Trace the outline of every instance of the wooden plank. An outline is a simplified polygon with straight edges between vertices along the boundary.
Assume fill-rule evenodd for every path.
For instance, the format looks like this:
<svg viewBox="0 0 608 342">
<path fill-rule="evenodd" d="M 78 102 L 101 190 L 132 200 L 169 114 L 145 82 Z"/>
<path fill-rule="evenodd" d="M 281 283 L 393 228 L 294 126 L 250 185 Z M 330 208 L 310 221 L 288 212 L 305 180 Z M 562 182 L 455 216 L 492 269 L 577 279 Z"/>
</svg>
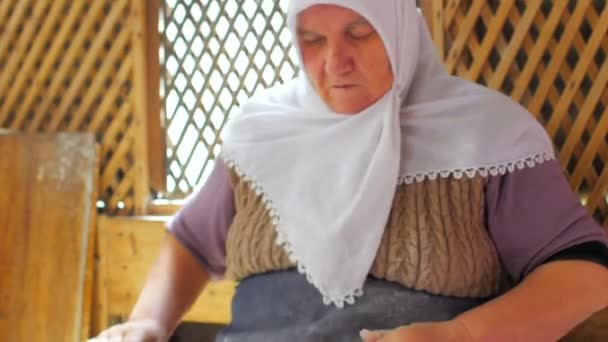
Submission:
<svg viewBox="0 0 608 342">
<path fill-rule="evenodd" d="M 596 183 L 588 197 L 587 208 L 590 213 L 593 213 L 599 206 L 600 208 L 601 203 L 605 203 L 606 199 L 606 190 L 608 187 L 608 167 L 604 167 L 599 178 Z"/>
<path fill-rule="evenodd" d="M 81 126 L 87 114 L 91 112 L 95 112 L 92 120 L 99 120 L 106 112 L 102 110 L 107 108 L 107 103 L 115 103 L 116 99 L 116 93 L 120 90 L 123 83 L 128 77 L 131 67 L 129 58 L 121 61 L 124 50 L 128 47 L 129 35 L 123 31 L 117 35 L 112 43 L 110 50 L 104 57 L 100 67 L 97 69 L 88 70 L 94 61 L 101 53 L 95 52 L 88 54 L 84 61 L 83 66 L 76 75 L 71 83 L 70 87 L 62 96 L 62 100 L 58 112 L 61 113 L 68 113 L 77 96 L 83 93 L 81 101 L 76 111 L 72 115 L 67 130 L 72 131 L 77 131 Z M 47 128 L 53 131 L 58 129 L 63 120 L 63 115 L 56 115 L 52 119 Z M 90 74 L 94 75 L 91 84 L 88 86 L 84 85 L 86 79 Z M 102 48 L 104 42 L 101 38 L 95 41 L 99 43 L 99 48 Z M 102 98 L 102 104 L 93 104 L 99 96 Z M 118 61 L 122 62 L 118 73 L 115 69 Z M 110 80 L 112 82 L 108 89 L 103 85 Z M 82 88 L 87 88 L 84 93 Z M 98 47 L 94 43 L 93 48 Z"/>
<path fill-rule="evenodd" d="M 85 298 L 89 286 L 87 282 L 91 274 L 86 264 L 90 257 L 90 232 L 95 221 L 95 200 L 96 148 L 93 136 L 82 134 L 30 134 L 15 133 L 0 135 L 0 186 L 3 190 L 0 194 L 0 286 L 0 341 L 82 341 L 83 326 L 87 320 L 89 299 Z"/>
<path fill-rule="evenodd" d="M 0 73 L 0 94 L 5 94 L 8 86 L 14 86 L 14 82 L 8 80 L 14 80 L 15 74 L 20 75 L 29 72 L 31 69 L 26 68 L 27 64 L 21 68 L 19 64 L 32 54 L 28 53 L 28 45 L 31 44 L 34 37 L 38 35 L 36 32 L 36 26 L 41 22 L 45 21 L 43 17 L 49 14 L 48 7 L 51 5 L 47 2 L 49 1 L 37 0 L 34 6 L 32 17 L 25 21 L 22 33 L 16 41 L 12 51 L 8 56 L 6 64 L 2 68 L 5 73 Z M 51 28 L 47 25 L 52 20 L 46 20 L 44 27 L 48 30 Z M 41 32 L 43 36 L 46 33 Z M 58 5 L 53 8 L 57 9 Z"/>
<path fill-rule="evenodd" d="M 98 230 L 100 244 L 99 257 L 99 275 L 98 282 L 100 290 L 105 299 L 99 301 L 107 303 L 103 313 L 108 316 L 102 322 L 109 322 L 108 317 L 119 317 L 126 319 L 136 301 L 140 291 L 144 284 L 150 267 L 156 258 L 162 240 L 165 234 L 165 227 L 168 217 L 111 217 L 100 216 Z M 230 304 L 234 291 L 235 283 L 226 281 L 210 283 L 183 319 L 188 321 L 224 324 L 230 322 Z"/>
<path fill-rule="evenodd" d="M 555 113 L 545 127 L 552 137 L 557 130 L 562 117 L 568 112 L 568 107 L 571 103 L 573 98 L 579 87 L 589 66 L 592 62 L 601 43 L 606 37 L 606 33 L 608 30 L 608 5 L 602 13 L 602 20 L 598 21 L 598 26 L 594 27 L 593 33 L 586 45 L 584 51 L 579 51 L 580 58 L 570 79 L 566 80 L 567 84 L 566 89 L 562 95 L 558 104 L 554 109 Z"/>
<path fill-rule="evenodd" d="M 536 42 L 531 50 L 528 50 L 529 56 L 521 76 L 516 81 L 511 97 L 516 101 L 520 101 L 522 98 L 524 93 L 529 90 L 530 81 L 534 75 L 534 71 L 538 66 L 541 61 L 542 56 L 545 51 L 547 46 L 552 39 L 552 36 L 559 21 L 562 16 L 567 5 L 567 1 L 560 1 L 555 4 L 546 22 L 542 26 L 537 20 L 536 27 L 540 29 L 540 34 Z"/>
<path fill-rule="evenodd" d="M 473 0 L 473 3 L 469 11 L 464 19 L 459 25 L 459 33 L 449 50 L 445 61 L 448 72 L 452 73 L 455 69 L 455 67 L 463 51 L 470 34 L 474 36 L 473 31 L 474 25 L 482 10 L 487 3 L 482 0 Z"/>
<path fill-rule="evenodd" d="M 72 77 L 68 90 L 61 90 L 61 102 L 58 109 L 54 114 L 49 125 L 44 128 L 48 131 L 55 131 L 62 120 L 64 116 L 68 114 L 68 109 L 72 104 L 76 96 L 81 90 L 88 75 L 94 72 L 95 82 L 87 90 L 85 100 L 89 100 L 80 105 L 77 112 L 73 114 L 72 122 L 72 127 L 77 125 L 81 122 L 83 114 L 91 104 L 93 98 L 92 94 L 97 94 L 104 91 L 103 82 L 99 80 L 110 69 L 112 60 L 107 60 L 115 57 L 120 51 L 122 46 L 126 43 L 126 39 L 122 39 L 119 37 L 112 43 L 115 44 L 111 50 L 109 55 L 105 56 L 101 70 L 94 70 L 93 68 L 96 61 L 102 55 L 102 51 L 108 39 L 112 37 L 112 32 L 120 21 L 125 7 L 127 6 L 127 0 L 122 0 L 114 2 L 98 33 L 94 37 L 90 49 L 84 54 L 82 62 Z M 38 111 L 33 121 L 38 122 L 29 129 L 38 129 L 38 123 L 42 117 Z M 62 63 L 61 67 L 65 66 L 69 67 L 69 63 Z M 63 69 L 64 74 L 68 72 L 68 69 Z"/>
<path fill-rule="evenodd" d="M 578 189 L 582 182 L 584 175 L 590 170 L 589 166 L 593 162 L 593 158 L 597 155 L 600 148 L 605 142 L 605 138 L 608 132 L 608 108 L 602 113 L 600 121 L 596 124 L 598 128 L 594 130 L 586 147 L 583 153 L 570 177 L 570 183 L 573 188 Z M 608 158 L 603 158 L 604 164 L 604 168 L 608 168 Z"/>
<path fill-rule="evenodd" d="M 14 5 L 15 1 L 4 1 L 0 2 L 0 29 L 8 20 L 8 15 L 10 8 Z"/>
<path fill-rule="evenodd" d="M 25 120 L 29 110 L 34 110 L 33 103 L 38 95 L 42 93 L 45 95 L 43 102 L 35 105 L 39 117 L 36 116 L 30 121 L 25 122 L 25 126 L 31 131 L 35 131 L 38 126 L 39 121 L 43 120 L 43 111 L 48 110 L 49 106 L 62 84 L 63 78 L 71 67 L 78 51 L 84 46 L 86 35 L 95 24 L 95 17 L 103 7 L 103 2 L 93 2 L 86 13 L 84 18 L 79 17 L 87 4 L 81 0 L 71 5 L 69 14 L 62 22 L 60 30 L 52 41 L 52 45 L 44 59 L 40 69 L 37 70 L 35 78 L 31 87 L 27 93 L 25 99 L 19 100 L 17 95 L 14 100 L 19 102 L 16 117 L 12 127 L 19 128 Z M 73 25 L 77 20 L 82 23 L 76 35 L 71 37 Z M 56 70 L 54 65 L 58 56 L 62 56 L 62 62 Z M 50 85 L 47 88 L 45 85 L 46 79 L 50 76 L 54 76 Z M 65 52 L 65 43 L 69 40 L 71 43 L 69 47 Z"/>
<path fill-rule="evenodd" d="M 131 151 L 132 145 L 135 138 L 131 126 L 126 126 L 123 132 L 124 136 L 119 145 L 114 147 L 111 159 L 107 163 L 105 168 L 102 172 L 101 176 L 101 180 L 102 184 L 111 184 L 113 179 L 116 177 L 116 171 L 125 160 L 124 156 Z"/>
<path fill-rule="evenodd" d="M 128 168 L 128 170 L 122 179 L 120 183 L 116 186 L 114 186 L 114 194 L 108 203 L 112 206 L 118 206 L 118 202 L 127 195 L 128 191 L 132 189 L 135 182 L 135 178 L 136 174 L 134 168 Z"/>
<path fill-rule="evenodd" d="M 112 85 L 108 90 L 104 92 L 102 102 L 96 106 L 97 108 L 96 112 L 92 118 L 87 128 L 88 132 L 101 134 L 104 132 L 99 129 L 103 128 L 105 121 L 111 118 L 111 121 L 108 126 L 112 125 L 113 121 L 118 118 L 120 112 L 126 107 L 130 108 L 129 101 L 122 101 L 119 108 L 116 102 L 119 97 L 125 95 L 126 91 L 124 87 L 125 82 L 129 79 L 132 69 L 131 59 L 125 59 L 116 73 L 113 80 Z M 70 124 L 67 129 L 71 129 L 72 124 Z M 73 127 L 74 131 L 79 127 Z M 109 133 L 106 129 L 105 134 Z"/>
<path fill-rule="evenodd" d="M 111 147 L 115 147 L 116 141 L 118 134 L 122 132 L 122 129 L 128 128 L 127 125 L 127 120 L 131 111 L 132 106 L 130 102 L 124 102 L 119 110 L 115 115 L 110 123 L 108 128 L 102 138 L 102 151 L 101 155 L 103 156 L 107 151 Z"/>
<path fill-rule="evenodd" d="M 468 74 L 468 68 L 461 57 L 457 62 L 452 73 L 460 76 Z M 475 34 L 469 36 L 468 40 L 466 42 L 466 48 L 470 51 L 477 51 L 480 44 Z M 454 14 L 454 20 L 459 23 L 465 20 L 464 14 L 460 11 L 456 11 Z M 445 26 L 446 34 L 451 31 L 455 31 L 459 32 L 460 28 L 458 25 L 454 25 L 450 27 Z M 456 33 L 454 33 L 454 37 L 451 38 L 455 40 Z M 480 14 L 483 19 L 483 10 Z M 484 76 L 486 76 L 486 70 L 484 70 Z M 444 55 L 444 59 L 448 58 Z M 445 47 L 451 49 L 451 48 L 452 47 Z"/>
<path fill-rule="evenodd" d="M 107 292 L 106 290 L 109 284 L 106 283 L 108 278 L 106 272 L 111 266 L 107 264 L 108 258 L 105 251 L 109 250 L 107 234 L 101 234 L 101 227 L 106 227 L 108 223 L 104 222 L 108 219 L 106 216 L 98 216 L 96 227 L 95 248 L 96 254 L 94 282 L 94 294 L 91 317 L 91 324 L 89 332 L 89 336 L 97 336 L 104 328 L 109 326 L 109 316 Z"/>
<path fill-rule="evenodd" d="M 146 97 L 148 102 L 147 125 L 147 134 L 146 138 L 148 149 L 148 163 L 149 185 L 155 192 L 166 192 L 166 181 L 167 177 L 165 164 L 166 138 L 166 129 L 164 126 L 164 120 L 161 119 L 161 104 L 160 89 L 161 69 L 159 57 L 160 37 L 158 26 L 161 4 L 161 0 L 148 0 L 146 6 L 145 20 L 146 24 L 145 31 L 145 39 L 146 89 Z"/>
<path fill-rule="evenodd" d="M 432 0 L 433 2 L 432 6 L 433 12 L 433 26 L 431 30 L 432 37 L 435 42 L 435 46 L 442 61 L 445 57 L 445 47 L 444 24 L 444 17 L 443 0 Z"/>
<path fill-rule="evenodd" d="M 455 15 L 458 10 L 459 9 L 461 0 L 441 0 L 447 2 L 445 5 L 444 12 L 445 12 L 444 16 L 445 28 L 449 27 L 452 23 L 454 19 Z"/>
<path fill-rule="evenodd" d="M 530 102 L 529 98 L 522 98 L 523 93 L 529 91 L 529 82 L 536 73 L 539 79 L 546 75 L 545 66 L 540 59 L 543 53 L 555 51 L 559 47 L 557 43 L 552 37 L 556 25 L 559 21 L 568 22 L 570 14 L 564 11 L 568 2 L 555 2 L 547 22 L 540 13 L 536 18 L 535 26 L 543 29 L 537 41 L 533 44 L 528 35 L 523 45 L 523 50 L 528 52 L 529 56 L 524 69 L 519 75 L 510 75 L 511 79 L 517 81 L 514 91 L 511 95 L 513 99 L 524 104 Z M 555 108 L 561 96 L 555 87 L 551 87 L 546 97 L 547 101 Z M 562 117 L 560 124 L 564 131 L 571 132 L 573 123 L 569 115 Z M 586 101 L 583 92 L 577 91 L 574 96 L 575 107 L 581 109 Z M 585 168 L 585 177 L 589 184 L 594 184 L 597 178 L 593 168 Z M 572 72 L 567 63 L 563 63 L 559 75 L 565 80 L 570 79 Z M 572 148 L 577 160 L 586 149 L 579 139 Z M 584 51 L 585 43 L 579 34 L 575 36 L 574 45 L 577 51 Z M 597 150 L 604 160 L 608 160 L 608 151 L 604 145 L 599 145 Z M 591 117 L 587 122 L 587 132 L 594 132 L 596 128 L 595 120 Z M 590 73 L 593 80 L 598 72 L 595 64 L 591 63 L 586 71 Z M 593 19 L 587 15 L 587 19 L 592 27 L 595 25 Z M 574 190 L 578 189 L 578 184 L 570 179 Z M 519 19 L 511 18 L 511 23 L 519 22 Z M 570 132 L 569 139 L 573 136 Z M 578 165 L 582 162 L 579 158 Z M 541 113 L 533 113 L 537 116 Z M 512 12 L 515 16 L 517 11 Z M 564 161 L 561 165 L 566 165 Z M 601 46 L 605 49 L 604 44 Z"/>
<path fill-rule="evenodd" d="M 605 62 L 597 78 L 594 78 L 594 83 L 589 93 L 583 106 L 578 108 L 579 110 L 574 124 L 568 133 L 568 136 L 558 156 L 559 161 L 565 166 L 572 155 L 576 144 L 579 143 L 587 125 L 587 123 L 592 116 L 602 94 L 606 92 L 606 85 L 608 82 L 608 62 Z M 592 161 L 589 155 L 586 165 L 590 165 Z M 581 164 L 581 159 L 577 161 Z M 608 160 L 604 160 L 604 162 L 608 162 Z"/>
<path fill-rule="evenodd" d="M 518 51 L 529 31 L 534 19 L 536 16 L 540 7 L 541 3 L 540 1 L 534 1 L 525 11 L 523 18 L 517 21 L 514 34 L 506 47 L 496 70 L 488 84 L 489 87 L 495 89 L 500 89 L 507 75 L 509 70 L 513 68 L 515 59 Z M 511 21 L 512 25 L 516 22 Z"/>
<path fill-rule="evenodd" d="M 31 91 L 32 84 L 28 84 L 28 76 L 32 77 L 35 72 L 35 65 L 36 61 L 43 52 L 48 53 L 44 50 L 44 46 L 49 38 L 54 33 L 53 28 L 60 11 L 64 9 L 67 0 L 58 0 L 53 2 L 51 9 L 45 16 L 48 16 L 35 36 L 31 49 L 28 53 L 21 67 L 23 71 L 18 73 L 13 81 L 5 84 L 4 81 L 0 80 L 0 94 L 6 94 L 6 108 L 11 108 L 13 103 L 17 100 L 17 94 L 27 91 Z M 0 118 L 2 117 L 2 111 L 0 111 Z M 0 125 L 2 123 L 2 119 L 0 119 Z M 4 86 L 9 88 L 2 88 Z"/>
<path fill-rule="evenodd" d="M 546 98 L 553 108 L 556 108 L 558 102 L 561 97 L 556 88 L 552 86 L 549 90 Z M 573 154 L 578 160 L 577 167 L 581 165 L 583 153 L 589 148 L 583 146 L 579 140 L 574 148 Z M 575 108 L 582 109 L 587 100 L 582 91 L 577 91 L 574 97 Z M 586 167 L 584 176 L 589 184 L 595 184 L 598 177 L 593 168 Z M 567 63 L 563 63 L 562 67 L 559 71 L 559 76 L 564 80 L 569 80 L 572 76 L 572 71 Z M 608 149 L 605 144 L 599 144 L 593 151 L 598 154 L 602 160 L 608 160 Z M 562 129 L 566 132 L 571 132 L 573 124 L 572 120 L 568 114 L 562 117 L 561 123 Z M 584 51 L 585 43 L 578 34 L 574 40 L 574 45 L 578 51 Z M 598 126 L 593 117 L 587 120 L 587 132 L 595 132 Z M 539 64 L 536 73 L 540 80 L 546 73 L 543 64 Z M 549 52 L 558 49 L 560 43 L 552 39 L 548 48 Z M 581 180 L 577 180 L 571 176 L 570 181 L 573 189 L 577 190 Z M 569 13 L 564 13 L 562 18 L 567 22 L 569 19 Z M 597 68 L 595 64 L 591 62 L 589 71 Z M 604 91 L 602 97 L 608 96 L 608 92 Z M 528 75 L 524 72 L 522 78 Z M 593 25 L 593 21 L 589 24 Z M 602 45 L 605 50 L 607 48 Z M 541 113 L 533 113 L 538 115 Z M 599 72 L 598 70 L 595 75 Z"/>
<path fill-rule="evenodd" d="M 135 134 L 139 139 L 135 139 L 134 151 L 137 156 L 134 167 L 137 181 L 134 190 L 135 214 L 140 215 L 144 214 L 150 197 L 148 157 L 148 147 L 147 145 L 149 108 L 147 96 L 147 87 L 146 68 L 145 64 L 146 58 L 146 43 L 145 39 L 146 25 L 145 11 L 146 5 L 146 0 L 130 0 L 130 20 L 132 24 L 132 57 L 134 61 L 133 79 L 134 83 L 133 93 L 134 123 Z M 156 153 L 164 153 L 164 151 L 156 151 Z"/>
<path fill-rule="evenodd" d="M 177 213 L 180 208 L 185 204 L 185 200 L 166 200 L 158 199 L 150 202 L 147 210 L 149 215 L 167 216 L 171 216 Z"/>
<path fill-rule="evenodd" d="M 532 100 L 528 106 L 528 110 L 535 114 L 539 113 L 543 103 L 546 98 L 547 94 L 552 87 L 562 65 L 566 57 L 567 52 L 573 41 L 584 18 L 585 13 L 590 4 L 590 0 L 578 0 L 576 6 L 576 7 L 561 38 L 560 43 L 557 48 L 552 54 L 552 59 L 545 71 L 544 77 L 540 80 L 538 88 Z"/>
<path fill-rule="evenodd" d="M 94 179 L 91 189 L 91 197 L 90 209 L 93 215 L 89 223 L 89 237 L 87 246 L 86 267 L 83 286 L 83 295 L 82 314 L 80 340 L 86 340 L 90 335 L 90 329 L 92 325 L 92 314 L 95 286 L 95 266 L 96 250 L 97 224 L 96 220 L 97 216 L 96 211 L 97 210 L 96 201 L 98 197 L 98 189 L 100 160 L 99 155 L 99 147 L 97 144 L 95 147 L 96 154 L 95 163 L 92 171 Z"/>
<path fill-rule="evenodd" d="M 419 7 L 424 19 L 425 19 L 426 25 L 434 41 L 434 31 L 433 33 L 434 27 L 434 21 L 433 4 L 433 0 L 420 0 L 419 3 Z"/>
<path fill-rule="evenodd" d="M 9 88 L 5 100 L 4 107 L 7 111 L 0 111 L 0 125 L 8 113 L 9 108 L 17 110 L 20 105 L 23 109 L 20 114 L 18 113 L 15 119 L 11 124 L 11 127 L 17 129 L 21 127 L 28 109 L 44 86 L 44 81 L 50 71 L 56 57 L 62 51 L 63 43 L 58 37 L 64 37 L 71 28 L 81 10 L 76 2 L 70 6 L 68 15 L 63 18 L 61 28 L 58 33 L 53 32 L 50 28 L 45 28 L 47 29 L 40 32 L 36 40 L 42 42 L 41 44 L 46 44 L 47 34 L 54 34 L 51 47 L 44 52 L 44 56 L 41 67 L 37 69 L 32 81 L 26 82 L 29 83 L 23 86 L 27 88 L 25 94 L 25 98 L 21 98 L 22 83 L 25 78 L 24 73 L 21 73 L 13 85 Z M 64 3 L 55 3 L 58 7 L 62 8 Z M 32 54 L 35 59 L 40 56 Z M 49 20 L 53 25 L 56 23 Z M 82 3 L 81 7 L 86 4 Z"/>
<path fill-rule="evenodd" d="M 514 5 L 514 0 L 504 0 L 501 1 L 496 14 L 491 20 L 492 24 L 488 28 L 481 45 L 474 55 L 472 64 L 468 73 L 465 77 L 472 80 L 477 79 L 483 68 L 483 66 L 488 64 L 487 58 L 492 50 L 496 45 L 495 43 L 499 36 L 504 23 L 507 19 L 510 12 Z"/>
<path fill-rule="evenodd" d="M 7 26 L 0 36 L 0 46 L 4 47 L 9 46 L 11 42 L 17 41 L 19 34 L 18 29 L 19 25 L 29 6 L 33 1 L 24 0 L 16 3 L 14 10 L 12 14 L 9 18 L 7 22 Z M 2 48 L 0 51 L 0 59 L 1 61 L 10 50 L 11 49 L 6 48 Z"/>
</svg>

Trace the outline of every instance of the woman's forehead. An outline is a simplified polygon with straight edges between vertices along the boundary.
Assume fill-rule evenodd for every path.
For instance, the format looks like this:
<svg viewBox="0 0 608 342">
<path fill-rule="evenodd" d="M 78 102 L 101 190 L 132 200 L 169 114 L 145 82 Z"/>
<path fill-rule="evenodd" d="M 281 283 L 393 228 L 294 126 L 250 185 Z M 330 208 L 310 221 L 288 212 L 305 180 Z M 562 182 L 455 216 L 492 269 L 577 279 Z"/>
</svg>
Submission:
<svg viewBox="0 0 608 342">
<path fill-rule="evenodd" d="M 366 18 L 361 14 L 349 8 L 336 5 L 324 4 L 319 4 L 308 7 L 297 14 L 297 23 L 298 29 L 309 31 L 332 27 L 337 28 L 342 28 L 362 24 L 370 24 Z"/>
</svg>

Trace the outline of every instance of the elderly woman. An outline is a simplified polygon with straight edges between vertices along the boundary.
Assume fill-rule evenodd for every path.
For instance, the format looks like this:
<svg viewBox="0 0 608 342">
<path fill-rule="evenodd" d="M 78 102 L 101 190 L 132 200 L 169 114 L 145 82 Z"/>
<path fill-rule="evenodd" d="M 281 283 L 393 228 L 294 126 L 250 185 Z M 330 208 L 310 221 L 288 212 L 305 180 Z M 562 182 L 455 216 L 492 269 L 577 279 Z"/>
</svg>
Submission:
<svg viewBox="0 0 608 342">
<path fill-rule="evenodd" d="M 554 341 L 595 312 L 608 305 L 607 238 L 571 192 L 553 155 L 552 146 L 541 126 L 525 110 L 502 95 L 444 73 L 413 0 L 351 1 L 293 0 L 290 6 L 289 20 L 304 73 L 287 84 L 250 98 L 230 125 L 220 158 L 204 187 L 193 196 L 170 223 L 166 241 L 128 322 L 105 331 L 99 338 L 114 341 L 165 340 L 210 278 L 225 277 L 240 281 L 233 302 L 233 322 L 217 336 L 218 341 L 495 341 Z"/>
</svg>

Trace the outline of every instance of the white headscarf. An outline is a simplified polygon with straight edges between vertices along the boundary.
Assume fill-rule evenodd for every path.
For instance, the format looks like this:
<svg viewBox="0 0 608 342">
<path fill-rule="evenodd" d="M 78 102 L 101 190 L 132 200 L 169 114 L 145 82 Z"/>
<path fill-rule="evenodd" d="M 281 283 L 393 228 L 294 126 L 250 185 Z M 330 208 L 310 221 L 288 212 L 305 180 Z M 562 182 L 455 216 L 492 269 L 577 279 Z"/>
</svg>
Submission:
<svg viewBox="0 0 608 342">
<path fill-rule="evenodd" d="M 320 291 L 326 304 L 333 303 L 340 308 L 362 294 L 362 287 L 375 258 L 385 227 L 397 185 L 401 182 L 410 182 L 449 176 L 501 174 L 553 158 L 552 146 L 543 129 L 526 110 L 503 95 L 447 74 L 436 54 L 424 22 L 418 14 L 414 0 L 291 0 L 288 19 L 294 39 L 296 35 L 296 17 L 299 12 L 315 4 L 333 4 L 352 9 L 367 19 L 382 37 L 393 68 L 395 81 L 392 89 L 376 103 L 356 115 L 343 115 L 332 112 L 313 89 L 304 72 L 287 84 L 270 89 L 250 99 L 227 127 L 222 156 L 241 176 L 251 181 L 255 191 L 263 197 L 277 232 L 278 241 L 308 280 Z"/>
</svg>

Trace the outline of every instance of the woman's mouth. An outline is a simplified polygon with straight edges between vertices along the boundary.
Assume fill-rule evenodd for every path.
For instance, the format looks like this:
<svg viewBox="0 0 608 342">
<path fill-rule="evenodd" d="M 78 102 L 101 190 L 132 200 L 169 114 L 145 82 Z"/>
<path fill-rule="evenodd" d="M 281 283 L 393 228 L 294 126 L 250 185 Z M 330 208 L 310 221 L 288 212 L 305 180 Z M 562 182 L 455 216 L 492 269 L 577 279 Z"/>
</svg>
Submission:
<svg viewBox="0 0 608 342">
<path fill-rule="evenodd" d="M 338 84 L 340 85 L 336 85 L 332 86 L 332 89 L 337 90 L 349 90 L 357 86 L 353 84 Z"/>
</svg>

